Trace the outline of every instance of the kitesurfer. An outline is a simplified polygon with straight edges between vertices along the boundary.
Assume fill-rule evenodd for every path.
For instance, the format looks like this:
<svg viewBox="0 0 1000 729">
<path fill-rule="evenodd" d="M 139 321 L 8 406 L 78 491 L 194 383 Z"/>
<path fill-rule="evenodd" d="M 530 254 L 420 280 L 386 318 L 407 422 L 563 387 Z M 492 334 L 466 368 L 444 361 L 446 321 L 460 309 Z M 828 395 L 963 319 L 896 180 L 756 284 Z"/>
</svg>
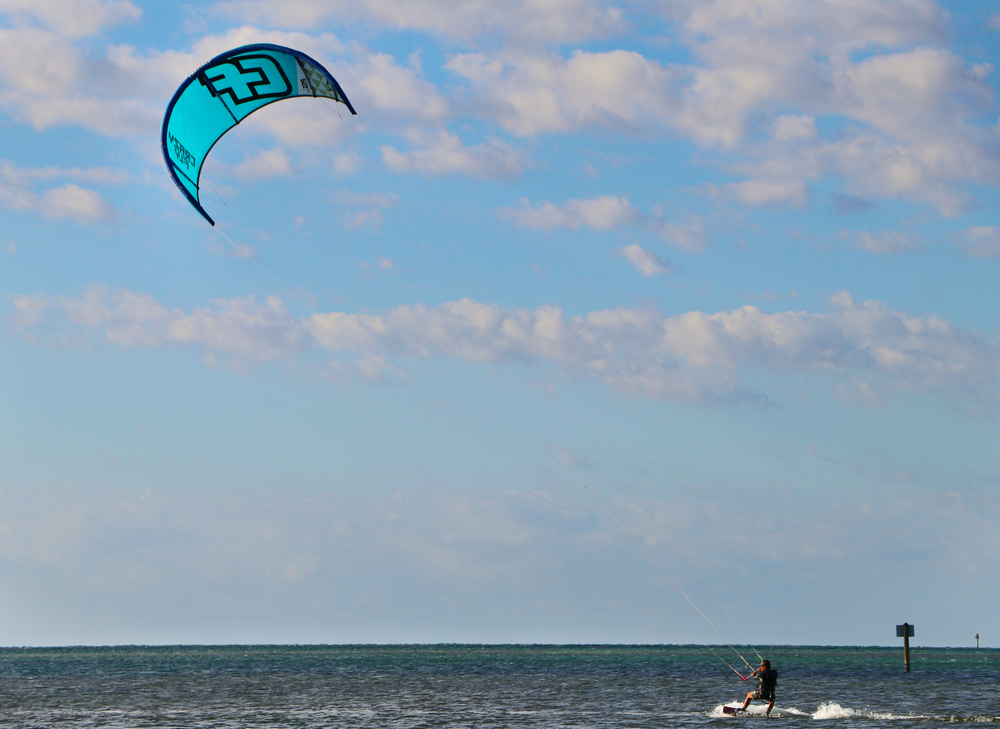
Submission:
<svg viewBox="0 0 1000 729">
<path fill-rule="evenodd" d="M 771 669 L 770 661 L 762 659 L 760 667 L 753 672 L 749 678 L 757 677 L 758 683 L 757 688 L 748 694 L 742 708 L 745 711 L 752 700 L 761 700 L 769 702 L 765 713 L 769 715 L 773 707 L 775 699 L 775 689 L 777 681 L 777 671 Z"/>
</svg>

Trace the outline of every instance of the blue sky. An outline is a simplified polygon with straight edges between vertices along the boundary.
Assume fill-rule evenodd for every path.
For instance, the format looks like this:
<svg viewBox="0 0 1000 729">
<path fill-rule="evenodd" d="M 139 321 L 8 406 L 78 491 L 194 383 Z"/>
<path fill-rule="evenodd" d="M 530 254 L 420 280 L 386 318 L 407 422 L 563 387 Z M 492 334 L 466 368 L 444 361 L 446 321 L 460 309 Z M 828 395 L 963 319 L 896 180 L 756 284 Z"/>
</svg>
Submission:
<svg viewBox="0 0 1000 729">
<path fill-rule="evenodd" d="M 154 643 L 549 642 L 895 644 L 895 624 L 910 621 L 924 645 L 1000 645 L 991 633 L 1000 553 L 1000 302 L 1000 107 L 997 102 L 1000 13 L 988 2 L 729 0 L 523 0 L 497 5 L 436 0 L 235 0 L 194 6 L 133 0 L 0 0 L 0 643 L 11 645 Z M 163 111 L 178 84 L 216 53 L 257 41 L 299 48 L 329 68 L 360 114 L 313 99 L 288 100 L 260 110 L 216 144 L 203 171 L 202 201 L 219 224 L 211 228 L 173 187 L 158 148 Z M 706 614 L 704 620 L 630 539 L 630 534 Z"/>
</svg>

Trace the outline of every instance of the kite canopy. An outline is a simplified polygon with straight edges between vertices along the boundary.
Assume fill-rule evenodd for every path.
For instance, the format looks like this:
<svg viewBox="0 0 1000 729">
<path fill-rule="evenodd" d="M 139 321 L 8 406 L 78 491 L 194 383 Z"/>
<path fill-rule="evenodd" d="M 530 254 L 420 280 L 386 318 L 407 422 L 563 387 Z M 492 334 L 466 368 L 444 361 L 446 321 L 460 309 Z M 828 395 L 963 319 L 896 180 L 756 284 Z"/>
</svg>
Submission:
<svg viewBox="0 0 1000 729">
<path fill-rule="evenodd" d="M 164 158 L 174 182 L 195 208 L 214 226 L 214 222 L 199 202 L 199 183 L 202 166 L 210 150 L 225 133 L 253 112 L 271 103 L 296 96 L 326 97 L 342 103 L 354 114 L 357 114 L 338 83 L 322 65 L 302 52 L 272 44 L 254 44 L 237 48 L 216 56 L 184 81 L 170 101 L 163 121 L 161 142 Z"/>
</svg>

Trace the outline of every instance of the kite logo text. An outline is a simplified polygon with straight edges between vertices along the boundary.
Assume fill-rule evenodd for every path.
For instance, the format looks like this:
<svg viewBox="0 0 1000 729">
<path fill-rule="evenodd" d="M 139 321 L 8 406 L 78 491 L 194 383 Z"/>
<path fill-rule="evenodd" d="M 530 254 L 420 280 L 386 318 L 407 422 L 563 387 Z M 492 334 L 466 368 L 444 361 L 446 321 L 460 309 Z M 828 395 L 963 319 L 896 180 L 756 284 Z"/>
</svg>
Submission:
<svg viewBox="0 0 1000 729">
<path fill-rule="evenodd" d="M 274 99 L 292 95 L 293 88 L 280 65 L 270 55 L 254 54 L 229 59 L 222 63 L 207 69 L 198 78 L 208 89 L 213 96 L 227 95 L 235 105 L 266 99 Z"/>
<path fill-rule="evenodd" d="M 169 140 L 173 147 L 173 156 L 179 164 L 189 167 L 194 168 L 196 160 L 193 154 L 187 150 L 173 134 L 169 134 Z"/>
</svg>

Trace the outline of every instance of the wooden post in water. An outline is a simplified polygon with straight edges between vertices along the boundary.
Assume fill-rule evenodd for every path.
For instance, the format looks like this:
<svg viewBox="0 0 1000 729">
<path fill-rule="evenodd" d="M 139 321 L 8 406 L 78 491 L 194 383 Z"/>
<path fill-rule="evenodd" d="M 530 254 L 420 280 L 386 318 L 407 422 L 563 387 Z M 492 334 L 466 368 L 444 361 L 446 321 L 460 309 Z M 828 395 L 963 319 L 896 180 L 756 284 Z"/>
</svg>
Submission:
<svg viewBox="0 0 1000 729">
<path fill-rule="evenodd" d="M 909 640 L 908 624 L 904 623 L 904 655 L 905 673 L 910 673 L 910 663 Z"/>
<path fill-rule="evenodd" d="M 910 669 L 909 638 L 910 637 L 915 635 L 914 626 L 907 623 L 896 626 L 897 632 L 897 637 L 903 637 L 904 641 L 904 662 L 905 668 L 904 672 L 909 673 Z"/>
</svg>

